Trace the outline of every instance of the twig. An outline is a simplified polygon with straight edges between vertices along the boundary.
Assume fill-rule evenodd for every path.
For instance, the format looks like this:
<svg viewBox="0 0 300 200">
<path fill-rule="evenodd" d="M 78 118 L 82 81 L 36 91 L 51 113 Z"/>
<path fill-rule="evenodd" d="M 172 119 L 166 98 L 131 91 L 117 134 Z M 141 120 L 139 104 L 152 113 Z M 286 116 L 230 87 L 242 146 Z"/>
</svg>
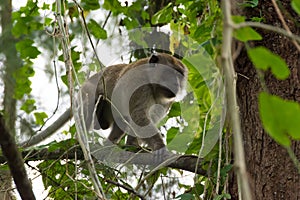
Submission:
<svg viewBox="0 0 300 200">
<path fill-rule="evenodd" d="M 18 146 L 25 148 L 32 146 L 39 143 L 40 142 L 49 137 L 53 134 L 67 122 L 72 116 L 71 108 L 68 108 L 59 118 L 43 131 L 42 131 L 36 135 L 33 136 L 26 141 L 19 144 Z"/>
<path fill-rule="evenodd" d="M 300 42 L 300 37 L 290 32 L 288 32 L 284 29 L 270 25 L 262 23 L 254 22 L 244 22 L 236 24 L 235 24 L 232 22 L 231 21 L 228 25 L 235 29 L 239 29 L 245 27 L 250 27 L 248 26 L 260 28 L 271 31 L 281 34 L 293 40 L 297 40 L 295 41 Z"/>
<path fill-rule="evenodd" d="M 240 119 L 238 111 L 238 107 L 236 99 L 236 73 L 235 73 L 232 61 L 231 50 L 232 39 L 233 27 L 230 25 L 233 24 L 231 17 L 231 8 L 230 1 L 226 0 L 222 0 L 222 9 L 224 18 L 223 27 L 223 42 L 221 54 L 223 69 L 224 67 L 226 89 L 227 101 L 227 107 L 229 112 L 230 118 L 231 126 L 233 130 L 234 150 L 234 159 L 235 161 L 238 185 L 242 194 L 242 199 L 248 200 L 252 200 L 251 192 L 249 184 L 248 175 L 246 171 L 246 168 L 241 128 Z"/>
<path fill-rule="evenodd" d="M 68 76 L 69 87 L 71 102 L 71 108 L 73 104 L 74 105 L 75 101 L 74 92 L 73 82 L 73 78 L 72 74 L 74 71 L 75 78 L 77 82 L 79 82 L 78 81 L 72 61 L 71 56 L 71 49 L 69 46 L 70 44 L 69 37 L 66 30 L 67 30 L 67 25 L 63 22 L 62 18 L 61 9 L 62 11 L 61 3 L 63 3 L 59 0 L 56 0 L 57 8 L 57 19 L 60 30 L 61 31 L 63 36 L 62 39 L 62 46 L 65 64 L 67 70 Z M 78 137 L 77 136 L 80 145 L 83 151 L 84 157 L 87 163 L 88 168 L 90 173 L 91 180 L 93 184 L 96 195 L 101 199 L 105 199 L 102 187 L 95 169 L 94 163 L 91 157 L 91 156 L 88 145 L 86 143 L 83 137 L 85 136 L 84 133 L 80 132 L 81 131 L 77 129 L 78 133 L 79 132 Z"/>
<path fill-rule="evenodd" d="M 145 198 L 143 197 L 144 196 L 138 193 L 133 189 L 125 185 L 119 183 L 115 181 L 107 179 L 105 179 L 105 181 L 114 185 L 122 188 L 135 195 L 136 196 L 138 196 L 141 200 L 145 200 Z"/>
<path fill-rule="evenodd" d="M 297 157 L 291 147 L 286 147 L 287 153 L 288 151 L 289 156 L 292 160 L 297 169 L 299 174 L 300 174 L 300 163 Z"/>
<path fill-rule="evenodd" d="M 99 58 L 94 45 L 92 41 L 90 33 L 88 29 L 84 14 L 84 10 L 76 0 L 73 0 L 74 2 L 80 10 L 80 12 L 84 25 L 85 30 L 88 36 L 89 41 L 92 47 L 94 53 L 99 64 L 101 68 L 101 69 L 105 67 L 105 66 L 100 60 L 100 58 Z"/>
<path fill-rule="evenodd" d="M 292 34 L 292 33 L 289 28 L 285 21 L 283 16 L 275 0 L 272 0 L 272 3 L 280 20 L 283 26 L 287 32 L 287 33 Z M 298 50 L 299 51 L 300 51 L 300 47 L 299 44 L 294 40 L 296 39 L 292 39 L 292 41 L 295 46 Z"/>
<path fill-rule="evenodd" d="M 80 10 L 81 16 L 83 21 L 84 27 L 88 37 L 90 43 L 92 47 L 93 51 L 100 66 L 101 71 L 105 66 L 101 61 L 97 53 L 94 45 L 92 41 L 90 33 L 88 28 L 87 25 L 84 14 L 84 10 L 83 9 L 80 5 L 76 0 L 73 0 Z M 103 85 L 103 91 L 104 95 L 105 93 L 104 98 L 106 98 L 106 86 L 104 78 L 104 76 L 102 76 L 101 79 L 101 81 Z M 103 29 L 105 25 L 107 21 L 106 20 L 103 26 Z M 112 13 L 109 13 L 109 17 L 110 15 Z"/>
</svg>

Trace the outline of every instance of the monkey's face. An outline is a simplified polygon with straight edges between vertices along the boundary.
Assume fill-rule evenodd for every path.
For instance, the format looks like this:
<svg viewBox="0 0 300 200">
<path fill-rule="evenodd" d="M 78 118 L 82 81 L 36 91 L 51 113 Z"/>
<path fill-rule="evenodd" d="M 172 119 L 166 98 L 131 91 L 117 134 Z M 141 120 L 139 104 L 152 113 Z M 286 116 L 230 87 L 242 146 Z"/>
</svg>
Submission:
<svg viewBox="0 0 300 200">
<path fill-rule="evenodd" d="M 151 81 L 150 82 L 155 84 L 152 85 L 156 94 L 160 96 L 161 98 L 172 99 L 177 95 L 184 90 L 187 78 L 187 68 L 177 59 L 167 54 L 153 54 L 149 59 L 149 67 L 151 72 L 148 77 Z"/>
<path fill-rule="evenodd" d="M 127 66 L 126 70 L 118 80 L 112 96 L 112 101 L 118 110 L 119 113 L 131 119 L 134 124 L 142 127 L 146 126 L 150 123 L 156 123 L 166 115 L 172 102 L 174 101 L 177 94 L 184 90 L 185 82 L 186 82 L 187 70 L 185 66 L 177 59 L 167 54 L 160 54 L 156 55 L 153 55 L 149 58 L 131 64 Z"/>
</svg>

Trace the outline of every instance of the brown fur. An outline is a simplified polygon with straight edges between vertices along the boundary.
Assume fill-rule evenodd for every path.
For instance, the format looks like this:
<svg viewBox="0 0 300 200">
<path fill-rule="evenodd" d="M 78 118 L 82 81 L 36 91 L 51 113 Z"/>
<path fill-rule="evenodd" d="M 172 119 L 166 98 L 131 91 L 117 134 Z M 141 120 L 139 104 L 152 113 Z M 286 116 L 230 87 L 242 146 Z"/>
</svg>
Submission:
<svg viewBox="0 0 300 200">
<path fill-rule="evenodd" d="M 133 133 L 138 137 L 134 137 L 133 134 L 128 135 L 126 144 L 131 145 L 139 145 L 141 142 L 146 144 L 152 150 L 158 150 L 164 147 L 165 145 L 156 124 L 166 115 L 177 94 L 184 89 L 187 75 L 187 68 L 177 59 L 167 54 L 157 54 L 147 58 L 141 59 L 130 64 L 120 64 L 107 67 L 103 71 L 98 73 L 93 76 L 85 83 L 81 89 L 84 101 L 84 106 L 88 106 L 85 111 L 86 126 L 90 128 L 92 119 L 92 113 L 99 96 L 101 97 L 96 110 L 97 119 L 100 127 L 96 126 L 91 128 L 99 128 L 103 129 L 112 128 L 111 132 L 108 138 L 113 143 L 118 143 L 123 136 L 125 132 L 129 133 L 131 131 L 127 124 L 133 122 L 141 127 L 148 126 L 153 132 L 151 137 L 141 137 L 140 133 Z M 114 108 L 110 103 L 113 93 L 118 86 L 121 93 L 124 92 L 124 95 L 131 94 L 129 102 L 123 102 L 121 94 L 116 103 L 113 102 L 117 108 L 117 112 L 121 112 L 122 115 L 114 119 L 113 112 Z M 171 90 L 158 84 L 147 84 L 137 88 L 134 92 L 129 89 L 132 84 L 131 80 L 135 82 L 146 81 L 166 82 L 171 86 Z M 122 80 L 130 71 L 144 65 L 151 73 L 143 72 L 123 83 Z M 169 66 L 171 70 L 154 70 L 157 65 Z M 129 105 L 129 110 L 130 116 L 126 116 L 123 111 L 126 105 Z M 128 123 L 119 121 L 130 119 Z M 157 110 L 153 105 L 159 106 Z M 120 80 L 121 84 L 117 85 Z M 118 120 L 119 124 L 115 122 Z"/>
</svg>

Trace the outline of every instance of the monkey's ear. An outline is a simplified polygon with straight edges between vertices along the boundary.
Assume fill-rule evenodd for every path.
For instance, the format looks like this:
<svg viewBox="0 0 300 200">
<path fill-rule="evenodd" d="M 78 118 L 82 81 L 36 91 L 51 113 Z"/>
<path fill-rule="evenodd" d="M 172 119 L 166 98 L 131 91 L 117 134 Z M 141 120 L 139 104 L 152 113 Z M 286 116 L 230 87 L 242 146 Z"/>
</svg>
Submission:
<svg viewBox="0 0 300 200">
<path fill-rule="evenodd" d="M 152 54 L 149 60 L 149 63 L 158 63 L 159 59 L 159 58 L 156 54 Z"/>
</svg>

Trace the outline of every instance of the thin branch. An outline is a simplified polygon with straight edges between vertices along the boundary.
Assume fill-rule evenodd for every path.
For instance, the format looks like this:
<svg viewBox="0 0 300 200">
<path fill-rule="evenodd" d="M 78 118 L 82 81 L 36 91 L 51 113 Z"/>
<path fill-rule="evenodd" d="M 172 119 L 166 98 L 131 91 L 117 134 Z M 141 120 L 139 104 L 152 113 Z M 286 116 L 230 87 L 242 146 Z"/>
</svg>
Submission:
<svg viewBox="0 0 300 200">
<path fill-rule="evenodd" d="M 73 74 L 74 72 L 76 82 L 79 82 L 77 78 L 76 74 L 71 57 L 71 51 L 69 37 L 67 30 L 67 23 L 66 25 L 64 20 L 63 22 L 62 7 L 61 2 L 60 0 L 56 0 L 57 14 L 57 20 L 59 27 L 60 31 L 61 31 L 63 36 L 62 39 L 62 45 L 64 60 L 68 76 L 69 90 L 70 91 L 71 105 L 75 105 L 75 99 L 73 83 Z M 83 140 L 84 140 L 84 135 L 80 133 L 78 129 L 77 128 L 78 135 L 77 133 L 77 138 L 83 151 L 85 159 L 86 160 L 90 175 L 91 180 L 93 184 L 94 188 L 96 194 L 99 199 L 105 199 L 105 198 L 102 187 L 95 169 L 94 163 L 91 157 L 90 153 L 89 148 Z"/>
<path fill-rule="evenodd" d="M 283 26 L 287 32 L 287 33 L 292 34 L 292 33 L 290 29 L 286 23 L 282 14 L 275 0 L 272 0 L 272 3 L 275 8 L 277 14 Z M 298 43 L 294 40 L 296 39 L 292 39 L 292 41 L 295 46 L 298 50 L 299 51 L 300 51 L 300 47 Z"/>
<path fill-rule="evenodd" d="M 236 24 L 235 24 L 232 22 L 228 25 L 235 29 L 239 29 L 245 27 L 250 27 L 248 26 L 255 27 L 271 31 L 281 34 L 293 40 L 297 40 L 295 41 L 300 42 L 300 37 L 290 32 L 288 32 L 284 29 L 270 25 L 262 23 L 254 22 L 244 22 Z"/>
<path fill-rule="evenodd" d="M 52 111 L 52 115 L 45 120 L 43 124 L 42 124 L 38 130 L 37 130 L 32 134 L 30 135 L 34 135 L 38 132 L 42 130 L 42 129 L 46 124 L 56 113 L 59 107 L 60 97 L 60 89 L 58 84 L 57 71 L 56 65 L 55 61 L 53 61 L 54 69 L 54 73 L 56 85 L 58 93 L 57 94 L 57 99 L 56 106 L 53 112 Z"/>
<path fill-rule="evenodd" d="M 99 64 L 101 68 L 101 69 L 105 67 L 105 66 L 100 60 L 100 58 L 99 58 L 94 45 L 92 41 L 90 33 L 88 28 L 87 25 L 84 14 L 84 10 L 76 0 L 73 0 L 74 2 L 80 10 L 81 17 L 83 21 L 85 30 L 87 34 L 89 41 L 92 47 L 94 53 Z"/>
<path fill-rule="evenodd" d="M 118 183 L 118 182 L 107 179 L 105 179 L 105 181 L 114 185 L 122 188 L 135 195 L 136 196 L 138 196 L 141 200 L 145 200 L 145 197 L 144 199 L 143 195 L 140 194 L 135 191 L 134 189 L 122 184 Z"/>
<path fill-rule="evenodd" d="M 91 38 L 90 32 L 87 26 L 86 20 L 84 14 L 84 10 L 76 0 L 73 0 L 80 10 L 80 11 L 84 26 L 86 32 L 90 43 L 92 47 L 94 54 L 100 66 L 101 71 L 105 66 L 101 61 L 97 53 L 94 45 Z M 106 90 L 106 86 L 105 81 L 103 75 L 101 78 L 101 81 L 103 85 L 103 91 L 104 89 L 103 93 L 106 94 L 107 94 Z M 104 25 L 105 26 L 107 21 L 106 21 L 105 22 L 103 26 L 104 29 Z M 112 14 L 111 13 L 111 12 L 110 12 L 108 17 Z M 106 95 L 103 96 L 106 98 Z M 107 17 L 107 20 L 109 19 Z"/>
<path fill-rule="evenodd" d="M 19 144 L 18 146 L 20 146 L 24 148 L 26 148 L 37 144 L 49 137 L 53 134 L 67 122 L 72 116 L 71 108 L 68 108 L 59 118 L 48 127 L 47 128 L 36 135 L 32 136 L 31 138 L 26 141 Z"/>
<path fill-rule="evenodd" d="M 293 162 L 298 171 L 299 175 L 300 173 L 300 163 L 297 157 L 291 147 L 286 147 L 287 153 L 288 151 L 289 156 Z"/>
<path fill-rule="evenodd" d="M 223 43 L 222 47 L 221 54 L 222 63 L 225 75 L 225 79 L 227 100 L 227 107 L 229 112 L 231 125 L 233 132 L 234 157 L 236 168 L 237 178 L 239 187 L 242 194 L 240 199 L 248 200 L 252 200 L 251 192 L 249 184 L 248 175 L 246 169 L 242 135 L 240 120 L 239 111 L 237 103 L 236 90 L 236 81 L 237 77 L 233 66 L 232 59 L 231 51 L 233 27 L 230 25 L 233 24 L 231 17 L 231 6 L 230 1 L 226 0 L 222 0 L 222 9 L 224 18 L 223 33 Z"/>
<path fill-rule="evenodd" d="M 66 196 L 70 197 L 70 199 L 74 199 L 74 195 L 71 193 L 64 190 L 64 185 L 63 185 L 59 182 L 58 182 L 56 178 L 48 175 L 45 171 L 46 170 L 40 170 L 36 167 L 27 162 L 26 165 L 33 170 L 34 170 L 41 174 L 38 176 L 42 175 L 45 178 L 50 180 L 52 183 L 52 184 L 61 189 L 61 190 L 64 194 Z M 52 193 L 54 192 L 56 191 L 52 191 Z M 48 195 L 49 196 L 51 193 L 48 194 Z M 47 198 L 46 196 L 45 200 Z"/>
</svg>

